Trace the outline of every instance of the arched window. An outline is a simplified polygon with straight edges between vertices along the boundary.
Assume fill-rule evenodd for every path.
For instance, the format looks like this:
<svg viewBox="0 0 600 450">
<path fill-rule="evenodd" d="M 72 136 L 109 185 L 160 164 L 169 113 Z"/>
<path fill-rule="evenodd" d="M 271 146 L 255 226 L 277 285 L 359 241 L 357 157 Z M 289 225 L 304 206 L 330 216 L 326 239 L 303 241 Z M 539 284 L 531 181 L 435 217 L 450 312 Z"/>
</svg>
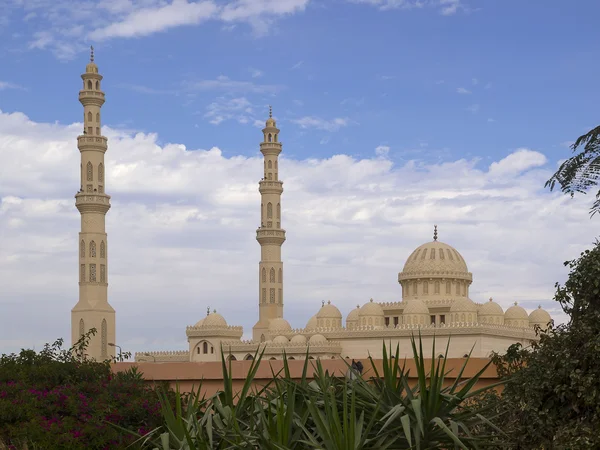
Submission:
<svg viewBox="0 0 600 450">
<path fill-rule="evenodd" d="M 465 315 L 463 312 L 461 315 L 461 322 L 463 322 L 464 324 L 465 320 Z"/>
<path fill-rule="evenodd" d="M 446 294 L 451 294 L 451 283 L 452 282 L 448 281 L 446 283 Z"/>
<path fill-rule="evenodd" d="M 266 288 L 262 288 L 262 303 L 266 303 Z"/>
<path fill-rule="evenodd" d="M 96 264 L 90 264 L 90 282 L 96 282 Z"/>
<path fill-rule="evenodd" d="M 208 354 L 208 344 L 209 343 L 205 342 L 203 344 L 203 352 L 204 354 Z"/>
<path fill-rule="evenodd" d="M 102 357 L 106 357 L 108 352 L 107 351 L 107 323 L 105 319 L 103 319 L 101 325 L 101 355 Z"/>
<path fill-rule="evenodd" d="M 244 359 L 245 360 L 250 360 L 248 361 L 254 360 L 254 359 L 253 355 L 249 354 L 247 354 Z"/>
<path fill-rule="evenodd" d="M 272 209 L 272 203 L 269 202 L 267 205 L 267 219 L 272 219 L 273 212 Z"/>
<path fill-rule="evenodd" d="M 426 258 L 427 250 L 428 249 L 423 249 L 423 254 L 421 256 L 421 260 L 425 259 Z"/>
<path fill-rule="evenodd" d="M 282 283 L 282 269 L 280 268 L 278 272 L 278 283 Z"/>
<path fill-rule="evenodd" d="M 83 239 L 80 243 L 80 257 L 83 258 L 85 257 L 85 243 Z"/>
<path fill-rule="evenodd" d="M 462 296 L 466 296 L 466 283 L 463 283 L 462 286 Z"/>
<path fill-rule="evenodd" d="M 96 90 L 99 90 L 100 89 L 100 85 L 99 81 L 96 81 L 95 87 L 96 85 Z"/>
<path fill-rule="evenodd" d="M 102 163 L 100 163 L 98 167 L 98 181 L 99 183 L 103 183 L 104 181 L 104 168 Z"/>
<path fill-rule="evenodd" d="M 278 203 L 276 209 L 276 216 L 278 220 L 281 218 L 281 208 L 280 203 Z"/>
<path fill-rule="evenodd" d="M 197 347 L 197 354 L 200 354 L 200 347 Z"/>
<path fill-rule="evenodd" d="M 269 281 L 272 283 L 276 282 L 275 281 L 275 269 L 273 268 L 270 269 L 270 274 Z"/>
<path fill-rule="evenodd" d="M 418 257 L 421 251 L 420 249 L 418 250 L 417 250 L 414 256 L 413 260 L 416 260 Z"/>
<path fill-rule="evenodd" d="M 266 274 L 266 270 L 263 266 L 262 271 L 262 282 L 266 282 L 267 280 Z"/>
<path fill-rule="evenodd" d="M 88 80 L 87 85 L 88 90 L 92 90 L 93 89 L 92 82 L 91 80 Z"/>
<path fill-rule="evenodd" d="M 441 249 L 441 248 L 438 250 L 439 254 L 439 258 L 443 260 L 444 258 L 445 260 L 444 253 L 443 249 Z"/>
<path fill-rule="evenodd" d="M 456 295 L 460 295 L 460 285 L 457 281 L 456 288 Z"/>
<path fill-rule="evenodd" d="M 101 241 L 100 248 L 100 258 L 106 258 L 106 247 L 104 241 Z"/>
<path fill-rule="evenodd" d="M 270 159 L 268 162 L 268 169 L 272 169 L 272 162 Z"/>
<path fill-rule="evenodd" d="M 270 303 L 275 303 L 275 288 L 271 288 L 270 291 Z"/>
<path fill-rule="evenodd" d="M 90 257 L 96 257 L 96 245 L 95 241 L 92 240 L 90 243 Z"/>
<path fill-rule="evenodd" d="M 98 113 L 96 113 L 96 122 L 99 123 L 100 121 L 100 114 Z"/>
<path fill-rule="evenodd" d="M 270 132 L 268 135 L 268 142 L 272 142 L 272 135 Z"/>
<path fill-rule="evenodd" d="M 294 360 L 296 359 L 292 356 L 290 356 L 289 355 L 288 360 Z"/>
<path fill-rule="evenodd" d="M 423 284 L 423 294 L 428 294 L 429 288 L 429 283 L 428 281 L 424 281 Z"/>
<path fill-rule="evenodd" d="M 432 248 L 430 252 L 430 259 L 435 259 L 435 248 Z"/>
<path fill-rule="evenodd" d="M 86 272 L 85 268 L 86 268 L 85 264 L 81 264 L 80 267 L 80 282 L 85 282 L 85 278 Z"/>
<path fill-rule="evenodd" d="M 278 162 L 276 159 L 274 162 L 274 167 L 277 171 L 278 167 Z"/>
<path fill-rule="evenodd" d="M 79 326 L 79 336 L 82 337 L 85 333 L 85 329 L 84 320 L 82 319 L 80 319 Z"/>
<path fill-rule="evenodd" d="M 87 171 L 87 181 L 93 181 L 93 166 L 91 162 L 88 162 L 86 167 Z"/>
<path fill-rule="evenodd" d="M 434 286 L 434 293 L 436 294 L 440 294 L 440 283 L 439 281 L 435 281 Z"/>
<path fill-rule="evenodd" d="M 93 116 L 91 112 L 88 112 L 88 113 L 87 117 L 88 116 L 87 120 L 90 122 L 92 121 Z"/>
<path fill-rule="evenodd" d="M 260 342 L 265 342 L 265 338 L 264 334 L 261 334 Z"/>
<path fill-rule="evenodd" d="M 100 128 L 98 127 L 96 127 L 96 135 L 100 135 Z"/>
<path fill-rule="evenodd" d="M 452 254 L 449 249 L 446 249 L 448 257 L 451 260 L 453 260 L 453 258 Z"/>
<path fill-rule="evenodd" d="M 229 355 L 227 359 L 229 361 L 235 361 L 238 359 L 233 355 Z"/>
</svg>

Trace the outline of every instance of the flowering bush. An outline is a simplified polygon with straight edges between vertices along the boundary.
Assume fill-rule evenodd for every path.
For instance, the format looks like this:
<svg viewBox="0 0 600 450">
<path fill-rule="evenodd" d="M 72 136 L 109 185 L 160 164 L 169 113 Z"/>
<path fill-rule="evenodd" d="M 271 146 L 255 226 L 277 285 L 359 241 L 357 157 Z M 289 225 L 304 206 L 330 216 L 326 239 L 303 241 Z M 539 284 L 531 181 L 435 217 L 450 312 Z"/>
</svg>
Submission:
<svg viewBox="0 0 600 450">
<path fill-rule="evenodd" d="M 8 445 L 28 442 L 39 448 L 84 449 L 113 449 L 124 448 L 136 441 L 135 434 L 143 435 L 161 425 L 162 420 L 160 403 L 156 391 L 145 384 L 140 374 L 134 369 L 127 372 L 112 374 L 109 361 L 97 362 L 84 358 L 82 350 L 89 341 L 89 334 L 82 339 L 78 346 L 68 350 L 62 350 L 62 339 L 46 346 L 38 353 L 32 350 L 22 350 L 19 354 L 3 355 L 0 359 L 0 441 Z"/>
</svg>

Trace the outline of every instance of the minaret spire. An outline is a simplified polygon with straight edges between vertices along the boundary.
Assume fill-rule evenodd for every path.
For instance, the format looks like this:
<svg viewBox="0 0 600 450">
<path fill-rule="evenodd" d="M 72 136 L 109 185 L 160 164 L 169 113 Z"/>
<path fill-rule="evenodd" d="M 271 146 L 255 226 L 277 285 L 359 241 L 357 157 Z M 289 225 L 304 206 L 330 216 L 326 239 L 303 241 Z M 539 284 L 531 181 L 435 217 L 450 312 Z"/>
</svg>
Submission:
<svg viewBox="0 0 600 450">
<path fill-rule="evenodd" d="M 259 184 L 259 191 L 261 195 L 261 217 L 260 226 L 257 230 L 257 240 L 261 247 L 261 259 L 259 263 L 259 319 L 253 328 L 253 339 L 257 341 L 264 341 L 269 322 L 273 319 L 283 317 L 283 265 L 281 257 L 281 247 L 286 238 L 285 230 L 281 228 L 281 195 L 283 191 L 283 182 L 278 179 L 278 157 L 282 150 L 282 145 L 279 141 L 279 130 L 272 116 L 272 109 L 269 105 L 269 117 L 263 130 L 263 140 L 260 144 L 260 150 L 264 157 L 264 170 L 263 177 Z"/>
<path fill-rule="evenodd" d="M 438 238 L 437 225 L 434 225 L 434 231 L 433 240 L 436 241 L 437 241 Z"/>
<path fill-rule="evenodd" d="M 97 360 L 104 360 L 114 356 L 115 347 L 108 344 L 115 344 L 115 311 L 108 302 L 107 294 L 108 278 L 108 242 L 105 227 L 105 216 L 110 208 L 110 197 L 105 192 L 105 171 L 104 155 L 107 149 L 107 138 L 101 134 L 101 108 L 105 101 L 105 95 L 101 88 L 102 78 L 94 61 L 93 47 L 91 47 L 90 61 L 86 66 L 85 73 L 81 75 L 83 82 L 83 88 L 79 93 L 79 100 L 84 110 L 84 133 L 76 138 L 81 157 L 80 175 L 81 179 L 80 189 L 75 196 L 75 204 L 81 215 L 81 230 L 78 241 L 79 267 L 79 300 L 71 312 L 72 326 L 72 339 L 73 343 L 92 328 L 96 328 L 96 335 L 92 337 L 87 352 L 88 356 Z"/>
</svg>

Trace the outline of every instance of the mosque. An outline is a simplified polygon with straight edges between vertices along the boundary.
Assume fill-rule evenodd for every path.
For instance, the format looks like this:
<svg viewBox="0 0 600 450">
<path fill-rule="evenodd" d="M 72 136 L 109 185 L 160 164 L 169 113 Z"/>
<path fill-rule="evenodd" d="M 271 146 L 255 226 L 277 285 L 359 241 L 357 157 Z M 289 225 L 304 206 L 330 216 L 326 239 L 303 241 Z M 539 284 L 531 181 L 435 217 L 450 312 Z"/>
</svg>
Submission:
<svg viewBox="0 0 600 450">
<path fill-rule="evenodd" d="M 261 252 L 258 270 L 258 318 L 249 341 L 242 340 L 243 330 L 241 326 L 229 325 L 223 316 L 215 311 L 185 329 L 189 348 L 183 351 L 140 352 L 135 355 L 136 361 L 163 362 L 219 361 L 223 352 L 230 360 L 253 359 L 258 351 L 268 359 L 341 358 L 381 357 L 384 343 L 394 349 L 399 346 L 401 357 L 412 355 L 410 338 L 420 333 L 427 358 L 443 355 L 449 341 L 448 357 L 459 358 L 469 354 L 478 358 L 488 357 L 492 351 L 501 352 L 513 343 L 520 342 L 526 345 L 537 339 L 536 327 L 545 328 L 552 320 L 549 314 L 540 307 L 529 314 L 516 303 L 505 311 L 491 299 L 481 304 L 473 302 L 468 295 L 473 278 L 462 255 L 453 247 L 438 240 L 437 226 L 432 241 L 419 245 L 408 257 L 397 279 L 401 287 L 401 302 L 378 303 L 372 299 L 350 311 L 344 322 L 342 312 L 333 304 L 324 302 L 304 327 L 294 329 L 284 317 L 284 271 L 281 249 L 286 239 L 286 232 L 283 227 L 281 202 L 283 183 L 279 178 L 278 158 L 282 151 L 280 132 L 270 109 L 259 148 L 264 157 L 264 173 L 258 184 L 261 196 L 260 221 L 256 236 Z M 79 301 L 72 310 L 72 342 L 76 341 L 92 327 L 98 331 L 91 341 L 87 354 L 96 359 L 113 357 L 116 340 L 115 313 L 107 298 L 109 249 L 104 217 L 110 208 L 110 196 L 106 194 L 104 155 L 107 150 L 107 139 L 101 133 L 101 109 L 106 97 L 101 88 L 102 78 L 95 63 L 92 47 L 91 59 L 82 77 L 83 87 L 78 95 L 84 110 L 84 131 L 77 139 L 81 157 L 81 185 L 74 201 L 81 215 L 81 231 L 79 235 Z M 436 354 L 431 354 L 434 337 L 436 344 Z"/>
</svg>

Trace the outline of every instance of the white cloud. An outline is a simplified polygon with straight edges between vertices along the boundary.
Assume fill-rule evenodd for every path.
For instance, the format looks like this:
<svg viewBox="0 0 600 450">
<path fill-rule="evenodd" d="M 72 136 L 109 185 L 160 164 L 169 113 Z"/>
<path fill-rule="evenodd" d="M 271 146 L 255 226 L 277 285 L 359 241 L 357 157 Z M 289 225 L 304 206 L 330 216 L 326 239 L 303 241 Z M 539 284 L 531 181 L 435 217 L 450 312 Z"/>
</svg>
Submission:
<svg viewBox="0 0 600 450">
<path fill-rule="evenodd" d="M 341 128 L 349 125 L 350 121 L 348 118 L 336 118 L 328 120 L 313 116 L 306 116 L 301 118 L 292 120 L 290 121 L 298 125 L 302 128 L 311 128 L 328 131 L 332 132 L 337 131 Z"/>
<path fill-rule="evenodd" d="M 263 71 L 260 70 L 255 68 L 249 68 L 250 73 L 253 78 L 258 78 L 263 76 L 264 75 Z"/>
<path fill-rule="evenodd" d="M 138 9 L 130 14 L 123 20 L 95 30 L 88 37 L 95 41 L 118 37 L 125 38 L 144 36 L 179 26 L 198 24 L 215 16 L 218 10 L 217 5 L 211 1 L 204 1 L 196 3 L 185 0 L 174 0 L 169 4 Z"/>
<path fill-rule="evenodd" d="M 291 68 L 291 70 L 294 70 L 300 68 L 304 63 L 304 61 L 298 61 L 298 62 L 294 64 Z"/>
<path fill-rule="evenodd" d="M 560 319 L 552 298 L 555 281 L 564 281 L 567 270 L 561 262 L 577 257 L 598 236 L 597 221 L 588 219 L 589 197 L 568 197 L 542 188 L 555 168 L 540 152 L 522 148 L 486 166 L 479 160 L 449 160 L 432 165 L 413 159 L 400 164 L 377 156 L 357 159 L 340 153 L 326 159 L 288 160 L 285 144 L 279 171 L 286 187 L 283 197 L 283 223 L 288 235 L 282 251 L 286 276 L 286 317 L 298 328 L 318 309 L 322 299 L 329 299 L 345 313 L 372 297 L 379 301 L 399 301 L 401 293 L 396 278 L 411 250 L 431 239 L 432 225 L 438 223 L 440 239 L 456 247 L 464 256 L 474 277 L 470 296 L 479 303 L 491 296 L 506 308 L 515 300 L 531 311 L 540 303 Z M 190 149 L 178 143 L 160 144 L 156 134 L 128 133 L 105 128 L 110 143 L 106 158 L 107 189 L 113 205 L 106 218 L 110 244 L 109 297 L 117 311 L 118 339 L 124 350 L 186 349 L 185 327 L 203 317 L 207 306 L 218 309 L 231 324 L 243 325 L 247 333 L 257 318 L 256 269 L 261 253 L 253 235 L 259 219 L 260 198 L 257 187 L 263 165 L 260 157 L 224 156 L 219 148 Z M 79 154 L 74 142 L 82 124 L 68 125 L 37 123 L 18 113 L 0 113 L 0 285 L 0 353 L 69 337 L 70 310 L 77 300 L 77 235 L 81 222 L 72 197 L 79 187 Z M 282 141 L 290 131 L 282 127 Z"/>
<path fill-rule="evenodd" d="M 32 49 L 49 49 L 60 59 L 69 60 L 89 46 L 89 41 L 97 41 L 120 38 L 134 38 L 165 31 L 176 27 L 197 25 L 209 20 L 221 21 L 225 28 L 232 29 L 239 23 L 246 23 L 258 34 L 267 34 L 276 20 L 282 17 L 302 12 L 311 0 L 119 0 L 91 0 L 77 3 L 76 8 L 71 0 L 18 0 L 10 5 L 10 18 L 19 17 L 15 10 L 22 13 L 20 18 L 35 24 L 36 33 L 25 35 L 28 40 L 27 46 Z"/>
<path fill-rule="evenodd" d="M 380 145 L 375 148 L 375 154 L 380 157 L 385 158 L 387 158 L 389 154 L 390 148 L 389 146 L 384 145 Z"/>
<path fill-rule="evenodd" d="M 23 87 L 17 84 L 0 80 L 0 90 L 13 89 L 23 89 Z"/>
<path fill-rule="evenodd" d="M 253 106 L 246 97 L 228 98 L 220 97 L 206 107 L 207 111 L 203 116 L 208 119 L 211 124 L 217 125 L 224 121 L 232 119 L 236 120 L 238 123 L 245 124 L 259 120 L 254 117 L 254 111 Z"/>
<path fill-rule="evenodd" d="M 258 84 L 248 81 L 241 81 L 233 80 L 226 76 L 220 75 L 216 79 L 208 80 L 204 80 L 192 81 L 185 83 L 185 90 L 219 90 L 231 93 L 247 93 L 272 94 L 282 90 L 284 86 L 265 84 Z"/>
<path fill-rule="evenodd" d="M 456 89 L 456 90 L 458 94 L 471 94 L 471 91 L 463 87 L 460 87 Z"/>
<path fill-rule="evenodd" d="M 460 9 L 468 10 L 462 2 L 461 0 L 346 0 L 352 3 L 360 3 L 374 6 L 382 10 L 399 9 L 404 9 L 408 10 L 429 7 L 437 9 L 441 15 L 453 15 Z"/>
<path fill-rule="evenodd" d="M 474 114 L 478 113 L 480 109 L 480 105 L 478 104 L 473 104 L 467 107 L 467 111 L 468 111 Z"/>
</svg>

